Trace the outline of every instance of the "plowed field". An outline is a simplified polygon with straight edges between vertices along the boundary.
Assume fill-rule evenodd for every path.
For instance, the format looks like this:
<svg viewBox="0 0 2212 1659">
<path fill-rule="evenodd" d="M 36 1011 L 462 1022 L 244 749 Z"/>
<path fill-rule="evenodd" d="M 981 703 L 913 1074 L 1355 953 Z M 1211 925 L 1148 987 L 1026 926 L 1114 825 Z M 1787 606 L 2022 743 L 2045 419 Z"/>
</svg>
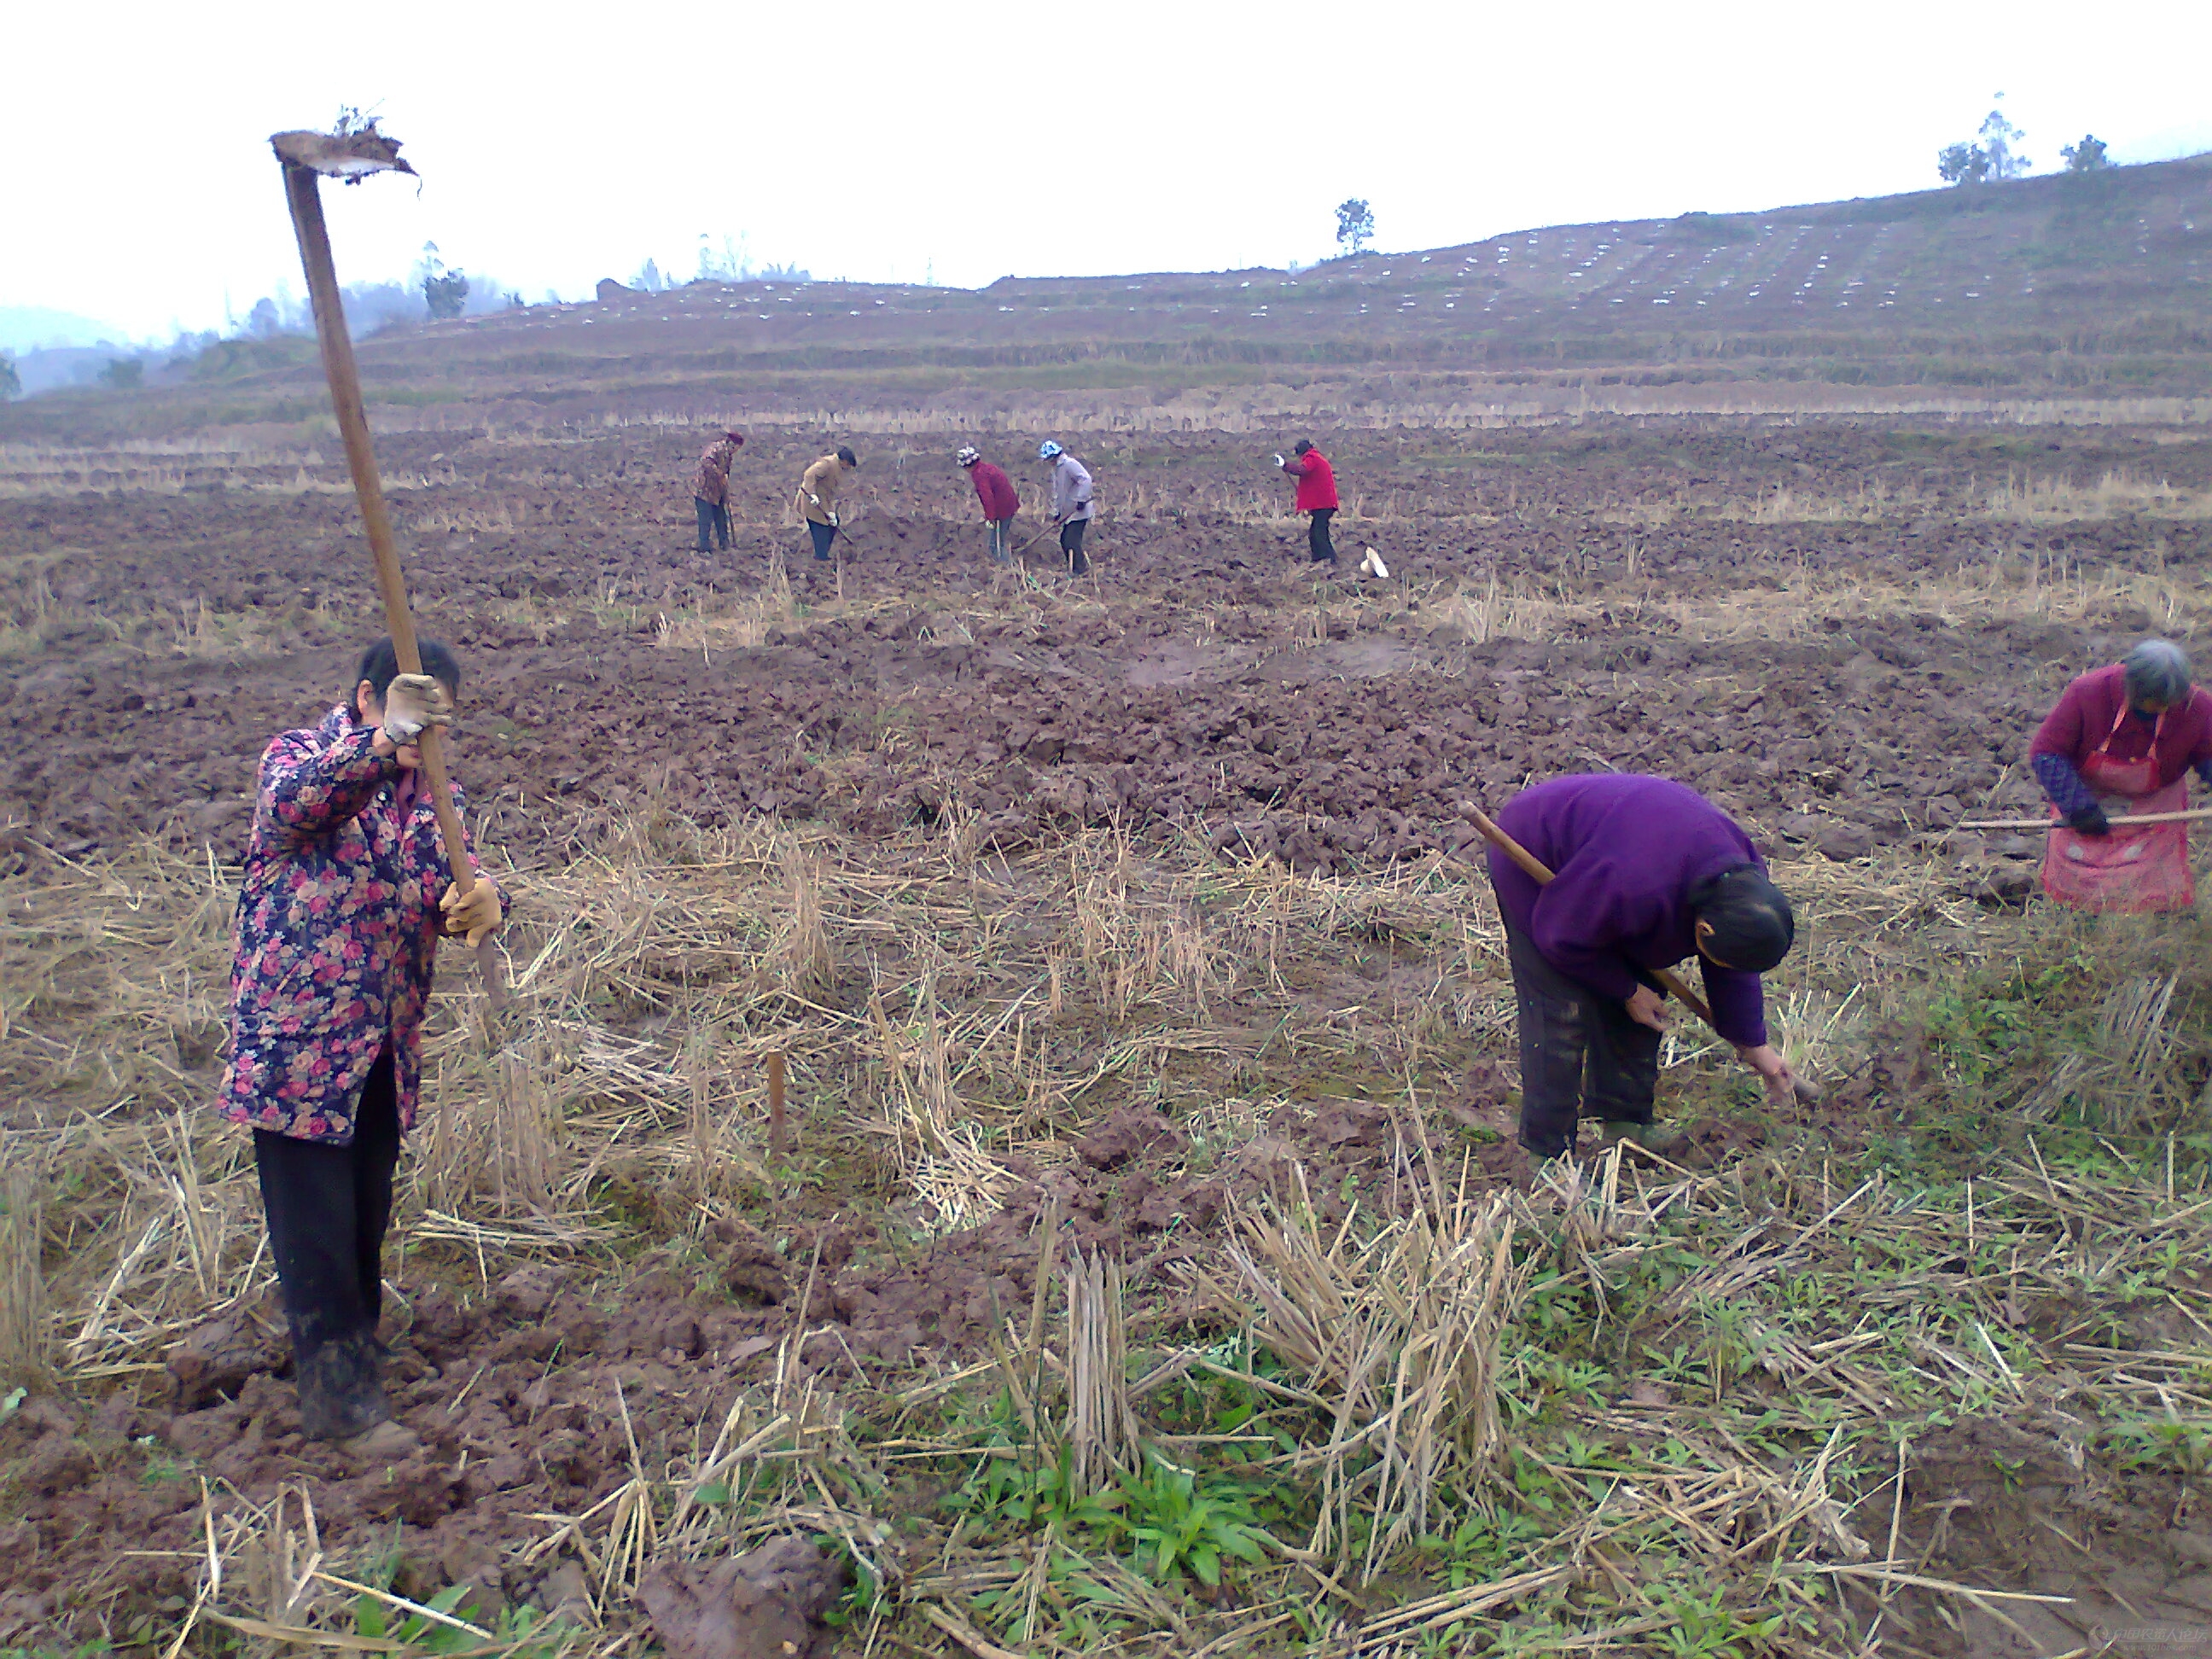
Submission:
<svg viewBox="0 0 2212 1659">
<path fill-rule="evenodd" d="M 261 745 L 337 702 L 380 620 L 336 447 L 251 432 L 103 451 L 10 450 L 0 471 L 1 1091 L 14 1255 L 40 1269 L 28 1391 L 0 1419 L 0 1648 L 217 1651 L 307 1631 L 392 1645 L 413 1602 L 460 1619 L 406 1640 L 750 1657 L 799 1646 L 1047 1652 L 1115 1642 L 1182 1651 L 2063 1652 L 2138 1626 L 2208 1639 L 2206 1143 L 2208 943 L 2195 915 L 2098 924 L 2032 896 L 2036 839 L 1956 833 L 1959 819 L 2036 811 L 2026 741 L 2064 682 L 2152 631 L 2193 639 L 2212 599 L 2212 444 L 2197 429 L 1657 422 L 1476 431 L 1317 432 L 1345 489 L 1340 570 L 1316 570 L 1261 441 L 1199 434 L 1079 443 L 1103 505 L 1082 581 L 1039 538 L 1016 570 L 993 570 L 951 438 L 763 428 L 738 460 L 736 545 L 697 554 L 687 484 L 702 432 L 654 423 L 395 434 L 380 448 L 422 630 L 453 645 L 466 673 L 455 763 L 477 833 L 517 896 L 504 1022 L 457 956 L 447 963 L 391 1275 L 394 1395 L 422 1449 L 397 1468 L 356 1467 L 300 1437 L 246 1151 L 203 1110 L 221 1071 L 228 911 Z M 1662 1103 L 1681 1146 L 1538 1176 L 1514 1147 L 1510 995 L 1458 803 L 1596 768 L 1690 781 L 1753 827 L 1800 903 L 1804 945 L 1772 982 L 1779 1023 L 1827 1096 L 1784 1121 L 1689 1033 L 1671 1046 Z M 1356 1435 L 1364 1386 L 1302 1350 L 1285 1301 L 1301 1224 L 1371 1243 L 1421 1226 L 1526 1271 L 1496 1287 L 1492 1431 L 1452 1382 L 1424 1514 L 1382 1544 L 1396 1464 Z M 1043 1478 L 1097 1429 L 1077 1410 L 1074 1351 L 1109 1326 L 1133 1425 L 1102 1509 Z M 862 453 L 840 559 L 817 565 L 784 507 L 804 463 L 838 441 Z M 714 1565 L 797 1534 L 831 1563 L 714 1582 Z M 791 1056 L 797 1147 L 767 1146 L 762 1065 Z M 1020 541 L 1039 532 L 1035 433 L 985 443 L 1024 486 Z M 1401 1357 L 1420 1343 L 1348 1290 L 1336 1319 Z M 1212 1572 L 1157 1534 L 1217 1522 Z"/>
</svg>

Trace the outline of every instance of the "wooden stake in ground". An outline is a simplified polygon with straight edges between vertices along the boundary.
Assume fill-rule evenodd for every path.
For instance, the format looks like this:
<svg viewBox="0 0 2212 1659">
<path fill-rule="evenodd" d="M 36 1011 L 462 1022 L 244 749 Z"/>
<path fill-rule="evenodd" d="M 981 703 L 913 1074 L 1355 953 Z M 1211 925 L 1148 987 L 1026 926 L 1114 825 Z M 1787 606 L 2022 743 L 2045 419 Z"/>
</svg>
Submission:
<svg viewBox="0 0 2212 1659">
<path fill-rule="evenodd" d="M 1480 808 L 1470 803 L 1462 803 L 1461 812 L 1540 887 L 1554 880 L 1554 872 L 1510 836 Z M 1679 1000 L 1718 1032 L 1710 1006 L 1670 969 L 1652 969 L 1654 976 L 1666 991 Z M 1820 1097 L 1816 1087 L 1802 1079 L 1794 1079 L 1793 1090 L 1799 1101 L 1811 1102 Z"/>
<path fill-rule="evenodd" d="M 390 635 L 401 672 L 421 673 L 422 663 L 381 483 L 319 197 L 319 176 L 327 173 L 354 184 L 374 171 L 414 172 L 398 155 L 398 143 L 376 132 L 372 124 L 364 131 L 329 135 L 308 131 L 279 132 L 270 141 L 279 160 L 312 302 L 323 364 L 375 566 Z M 453 884 L 465 898 L 477 882 L 453 799 L 439 727 L 424 728 L 417 742 Z M 505 998 L 495 943 L 489 936 L 476 948 L 479 969 L 494 1010 L 504 1008 Z"/>
<path fill-rule="evenodd" d="M 782 1050 L 770 1051 L 767 1057 L 767 1071 L 769 1110 L 769 1145 L 772 1156 L 781 1160 L 785 1156 L 787 1148 L 786 1104 L 786 1057 Z"/>
</svg>

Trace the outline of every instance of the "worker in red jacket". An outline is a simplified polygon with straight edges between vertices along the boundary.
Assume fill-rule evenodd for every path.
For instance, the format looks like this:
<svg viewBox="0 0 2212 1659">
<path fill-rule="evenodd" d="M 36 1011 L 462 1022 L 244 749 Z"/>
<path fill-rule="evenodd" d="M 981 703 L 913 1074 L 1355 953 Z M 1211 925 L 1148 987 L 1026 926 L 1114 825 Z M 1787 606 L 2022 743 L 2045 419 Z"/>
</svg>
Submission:
<svg viewBox="0 0 2212 1659">
<path fill-rule="evenodd" d="M 1009 546 L 1012 522 L 1018 510 L 1018 499 L 1013 485 L 1003 470 L 982 459 L 975 447 L 964 447 L 957 453 L 956 463 L 968 471 L 984 514 L 991 558 L 999 562 L 1011 562 L 1012 556 Z"/>
<path fill-rule="evenodd" d="M 1310 514 L 1309 532 L 1310 561 L 1336 564 L 1337 556 L 1331 539 L 1330 523 L 1340 505 L 1332 465 L 1308 439 L 1300 438 L 1294 446 L 1291 459 L 1278 453 L 1272 458 L 1282 471 L 1297 482 L 1293 510 Z"/>
</svg>

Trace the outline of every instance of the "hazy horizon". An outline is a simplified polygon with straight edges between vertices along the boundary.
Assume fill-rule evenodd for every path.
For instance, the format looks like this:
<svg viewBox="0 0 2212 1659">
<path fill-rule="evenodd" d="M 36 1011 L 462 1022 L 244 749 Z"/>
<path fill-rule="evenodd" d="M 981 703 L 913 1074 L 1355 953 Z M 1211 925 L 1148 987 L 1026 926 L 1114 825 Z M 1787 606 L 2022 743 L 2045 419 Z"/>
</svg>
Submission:
<svg viewBox="0 0 2212 1659">
<path fill-rule="evenodd" d="M 2124 3 L 2096 15 L 2039 3 L 1990 21 L 1880 4 L 1840 26 L 1735 3 L 1686 16 L 1610 3 L 1566 15 L 1484 17 L 1468 7 L 1382 6 L 1362 27 L 1140 0 L 1103 17 L 978 3 L 948 26 L 899 8 L 854 3 L 828 19 L 738 4 L 689 33 L 647 25 L 611 34 L 597 12 L 534 17 L 468 5 L 405 37 L 364 36 L 348 14 L 300 14 L 255 1 L 228 10 L 222 33 L 150 6 L 19 21 L 19 64 L 97 64 L 99 108 L 161 112 L 141 124 L 87 119 L 88 83 L 61 74 L 27 77 L 0 118 L 12 154 L 46 158 L 12 180 L 0 309 L 51 307 L 141 341 L 214 327 L 300 279 L 267 133 L 329 124 L 341 103 L 374 108 L 424 177 L 329 192 L 340 273 L 350 283 L 404 279 L 428 240 L 453 264 L 532 299 L 586 296 L 601 276 L 628 280 L 648 256 L 675 280 L 694 274 L 701 234 L 823 278 L 981 287 L 1006 275 L 1072 276 L 1313 262 L 1334 253 L 1334 205 L 1351 195 L 1373 203 L 1380 248 L 1431 248 L 1544 225 L 1739 211 L 1935 187 L 1937 149 L 1972 135 L 1998 89 L 2039 173 L 2057 166 L 2059 147 L 2094 131 L 2124 163 L 2212 150 L 2212 124 L 2197 83 L 2212 40 L 2212 8 Z"/>
</svg>

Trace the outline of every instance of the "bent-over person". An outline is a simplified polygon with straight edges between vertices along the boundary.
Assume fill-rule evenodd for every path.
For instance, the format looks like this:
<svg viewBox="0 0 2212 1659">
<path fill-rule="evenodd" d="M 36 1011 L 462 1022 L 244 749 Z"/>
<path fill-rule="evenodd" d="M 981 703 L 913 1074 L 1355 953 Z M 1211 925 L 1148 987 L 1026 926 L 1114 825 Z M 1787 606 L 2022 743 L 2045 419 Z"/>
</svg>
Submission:
<svg viewBox="0 0 2212 1659">
<path fill-rule="evenodd" d="M 697 521 L 697 552 L 708 552 L 710 532 L 721 550 L 729 550 L 732 542 L 728 503 L 728 480 L 737 453 L 745 441 L 742 434 L 733 429 L 726 431 L 703 452 L 695 474 L 694 492 Z"/>
<path fill-rule="evenodd" d="M 1489 849 L 1489 869 L 1505 927 L 1516 991 L 1522 1091 L 1519 1139 L 1532 1153 L 1548 1158 L 1571 1150 L 1580 1116 L 1603 1120 L 1608 1134 L 1660 1145 L 1652 1123 L 1661 1043 L 1668 1017 L 1655 972 L 1697 956 L 1717 1029 L 1778 1101 L 1790 1098 L 1796 1077 L 1768 1038 L 1760 975 L 1781 962 L 1794 940 L 1794 915 L 1747 834 L 1719 808 L 1686 785 L 1654 775 L 1605 774 L 1567 775 L 1522 791 L 1495 815 L 1499 828 L 1554 873 L 1542 887 L 1497 847 Z"/>
<path fill-rule="evenodd" d="M 422 641 L 423 675 L 401 675 L 388 638 L 366 651 L 346 697 L 316 726 L 278 733 L 264 753 L 236 924 L 232 993 L 232 1049 L 219 1109 L 252 1131 L 271 1249 L 290 1329 L 302 1429 L 311 1438 L 347 1440 L 370 1435 L 392 1418 L 380 1375 L 381 1255 L 400 1141 L 416 1117 L 422 1025 L 441 933 L 480 943 L 502 922 L 505 904 L 497 886 L 483 876 L 465 901 L 453 884 L 417 743 L 424 728 L 450 724 L 461 674 L 447 648 Z"/>
<path fill-rule="evenodd" d="M 2037 732 L 2031 745 L 2031 764 L 2057 820 L 2049 833 L 2041 882 L 2048 896 L 2061 902 L 2093 911 L 2154 912 L 2191 908 L 2196 902 L 2185 822 L 2115 826 L 2112 816 L 2140 817 L 2185 811 L 2187 805 L 2187 773 L 2192 769 L 2212 787 L 2212 696 L 2193 686 L 2191 663 L 2180 647 L 2160 638 L 2140 642 L 2122 661 L 2075 678 Z"/>
<path fill-rule="evenodd" d="M 842 525 L 836 498 L 848 474 L 860 465 L 853 449 L 842 446 L 817 460 L 805 470 L 794 504 L 810 532 L 814 559 L 830 562 L 832 544 Z"/>
</svg>

